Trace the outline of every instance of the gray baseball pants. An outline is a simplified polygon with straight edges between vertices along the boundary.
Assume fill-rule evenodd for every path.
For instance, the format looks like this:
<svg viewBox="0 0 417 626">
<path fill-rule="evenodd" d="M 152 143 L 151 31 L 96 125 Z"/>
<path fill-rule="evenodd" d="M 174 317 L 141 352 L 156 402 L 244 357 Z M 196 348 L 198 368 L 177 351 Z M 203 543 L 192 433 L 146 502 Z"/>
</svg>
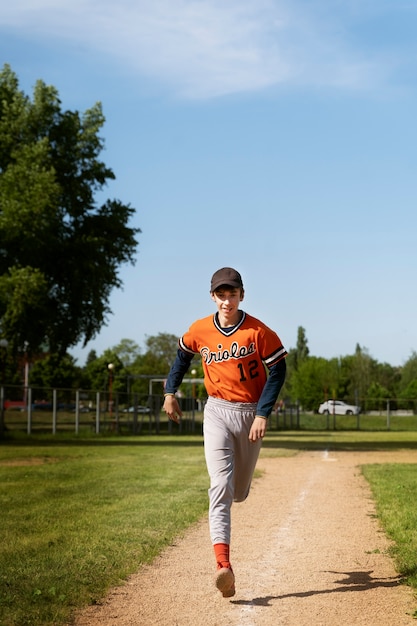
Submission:
<svg viewBox="0 0 417 626">
<path fill-rule="evenodd" d="M 235 403 L 215 398 L 209 397 L 204 410 L 204 420 L 203 425 L 205 458 L 210 479 L 209 498 L 209 519 L 210 535 L 213 545 L 219 543 L 230 544 L 231 532 L 231 507 L 233 502 L 240 502 L 245 500 L 249 493 L 253 475 L 261 447 L 262 439 L 255 442 L 249 441 L 249 432 L 255 416 L 256 404 L 240 403 Z"/>
</svg>

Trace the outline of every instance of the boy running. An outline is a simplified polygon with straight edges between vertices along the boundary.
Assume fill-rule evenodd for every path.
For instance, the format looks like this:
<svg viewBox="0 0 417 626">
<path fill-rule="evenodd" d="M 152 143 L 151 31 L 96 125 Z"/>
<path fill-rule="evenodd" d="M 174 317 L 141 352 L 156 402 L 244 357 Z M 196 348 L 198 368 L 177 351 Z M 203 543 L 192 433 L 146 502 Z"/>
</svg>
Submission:
<svg viewBox="0 0 417 626">
<path fill-rule="evenodd" d="M 215 314 L 196 321 L 180 339 L 177 356 L 168 376 L 165 389 L 164 409 L 169 418 L 178 424 L 182 414 L 175 394 L 195 354 L 201 355 L 208 400 L 205 406 L 203 426 L 205 459 L 210 479 L 209 498 L 209 527 L 217 565 L 215 584 L 225 598 L 235 595 L 235 579 L 230 560 L 231 514 L 232 503 L 244 501 L 248 496 L 254 471 L 267 425 L 267 420 L 276 401 L 285 379 L 287 354 L 277 334 L 260 321 L 241 310 L 239 306 L 244 297 L 244 290 L 241 275 L 235 269 L 226 267 L 219 270 L 212 276 L 210 294 L 217 307 Z"/>
</svg>

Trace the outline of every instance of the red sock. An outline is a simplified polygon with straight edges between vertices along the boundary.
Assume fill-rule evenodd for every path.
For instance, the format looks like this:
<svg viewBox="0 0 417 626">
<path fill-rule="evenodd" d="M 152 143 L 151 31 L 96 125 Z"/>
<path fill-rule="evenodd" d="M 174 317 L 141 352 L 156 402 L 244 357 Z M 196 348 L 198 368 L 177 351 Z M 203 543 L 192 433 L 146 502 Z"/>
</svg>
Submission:
<svg viewBox="0 0 417 626">
<path fill-rule="evenodd" d="M 219 543 L 213 545 L 217 564 L 218 569 L 227 568 L 231 569 L 230 558 L 230 548 L 228 544 Z"/>
</svg>

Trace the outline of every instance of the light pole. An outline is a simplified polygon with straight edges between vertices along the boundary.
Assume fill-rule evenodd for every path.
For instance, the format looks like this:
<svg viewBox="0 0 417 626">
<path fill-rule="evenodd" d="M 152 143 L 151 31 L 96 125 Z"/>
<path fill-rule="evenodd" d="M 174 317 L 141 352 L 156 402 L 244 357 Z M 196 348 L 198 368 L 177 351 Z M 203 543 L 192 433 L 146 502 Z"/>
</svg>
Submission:
<svg viewBox="0 0 417 626">
<path fill-rule="evenodd" d="M 1 373 L 0 388 L 0 436 L 2 437 L 4 433 L 4 404 L 5 398 L 4 387 L 5 369 L 6 353 L 8 345 L 8 340 L 3 337 L 0 341 L 0 369 Z"/>
<path fill-rule="evenodd" d="M 109 378 L 109 407 L 110 423 L 112 419 L 112 414 L 113 402 L 112 398 L 113 386 L 113 374 L 114 366 L 113 362 L 108 364 Z"/>
</svg>

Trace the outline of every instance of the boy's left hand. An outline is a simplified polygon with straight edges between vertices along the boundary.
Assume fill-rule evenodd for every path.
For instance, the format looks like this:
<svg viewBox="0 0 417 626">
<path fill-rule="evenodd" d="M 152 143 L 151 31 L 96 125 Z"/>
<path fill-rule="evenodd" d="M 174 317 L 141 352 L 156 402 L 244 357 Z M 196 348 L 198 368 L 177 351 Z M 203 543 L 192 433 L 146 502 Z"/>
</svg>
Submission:
<svg viewBox="0 0 417 626">
<path fill-rule="evenodd" d="M 260 439 L 261 439 L 265 436 L 267 425 L 267 420 L 264 418 L 256 416 L 251 427 L 249 435 L 249 441 L 255 442 Z"/>
</svg>

